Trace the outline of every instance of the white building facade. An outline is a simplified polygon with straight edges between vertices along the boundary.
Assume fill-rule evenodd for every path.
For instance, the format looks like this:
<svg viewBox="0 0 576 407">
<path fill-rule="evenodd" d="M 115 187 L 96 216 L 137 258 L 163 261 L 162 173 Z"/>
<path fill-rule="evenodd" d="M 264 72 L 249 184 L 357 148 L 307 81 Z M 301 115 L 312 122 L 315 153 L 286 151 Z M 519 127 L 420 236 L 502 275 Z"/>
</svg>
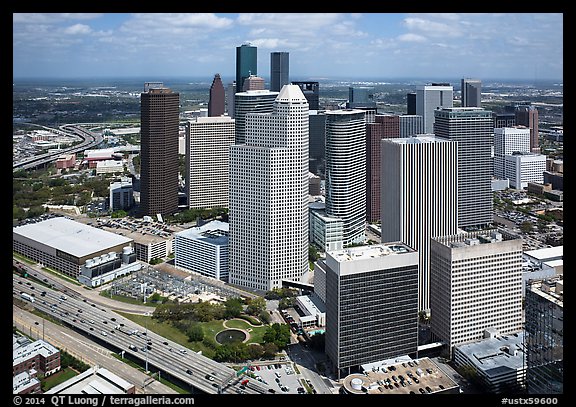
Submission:
<svg viewBox="0 0 576 407">
<path fill-rule="evenodd" d="M 229 269 L 229 252 L 228 248 L 229 236 L 229 224 L 221 221 L 212 221 L 202 226 L 189 229 L 175 234 L 175 266 L 193 272 L 209 277 L 224 281 L 228 281 Z"/>
<path fill-rule="evenodd" d="M 510 155 L 515 152 L 530 152 L 530 129 L 523 126 L 517 126 L 515 127 L 510 127 L 494 128 L 494 176 L 501 179 L 507 178 L 505 172 L 505 167 L 504 163 L 506 155 Z"/>
<path fill-rule="evenodd" d="M 546 156 L 544 155 L 532 153 L 523 153 L 521 154 L 506 155 L 504 164 L 505 166 L 505 177 L 509 179 L 510 183 L 510 187 L 517 189 L 523 189 L 527 188 L 529 182 L 540 184 L 544 184 L 544 173 L 546 170 Z"/>
<path fill-rule="evenodd" d="M 440 84 L 434 84 L 417 86 L 416 91 L 416 115 L 419 115 L 423 117 L 423 132 L 428 134 L 435 133 L 434 128 L 435 117 L 434 112 L 438 107 L 447 108 L 453 107 L 453 87 L 447 83 Z"/>
<path fill-rule="evenodd" d="M 381 174 L 381 239 L 382 243 L 402 241 L 419 252 L 419 310 L 429 310 L 430 272 L 429 267 L 430 237 L 456 234 L 458 217 L 457 186 L 458 151 L 456 142 L 429 135 L 422 135 L 415 137 L 382 139 L 381 144 L 382 163 Z"/>
<path fill-rule="evenodd" d="M 230 145 L 234 144 L 235 138 L 235 120 L 226 116 L 219 117 L 200 117 L 195 120 L 188 121 L 186 125 L 186 168 L 187 172 L 186 183 L 186 190 L 189 208 L 203 208 L 228 207 L 229 169 L 229 155 Z"/>
<path fill-rule="evenodd" d="M 485 231 L 455 234 L 431 239 L 430 256 L 431 283 L 430 288 L 431 331 L 434 338 L 445 343 L 451 356 L 454 347 L 482 339 L 485 329 L 495 329 L 503 335 L 520 331 L 522 327 L 522 238 L 499 230 Z"/>
<path fill-rule="evenodd" d="M 275 99 L 272 113 L 265 114 L 251 113 L 246 114 L 246 144 L 234 144 L 231 148 L 230 179 L 230 283 L 255 289 L 266 290 L 281 287 L 283 278 L 298 281 L 308 268 L 308 103 L 298 85 L 285 85 Z"/>
<path fill-rule="evenodd" d="M 239 92 L 234 95 L 234 114 L 233 116 L 235 120 L 235 144 L 242 144 L 246 143 L 246 135 L 247 131 L 246 126 L 246 115 L 250 113 L 269 113 L 273 111 L 273 105 L 275 100 L 278 95 L 278 92 L 272 92 L 268 90 L 247 90 L 249 91 Z"/>
<path fill-rule="evenodd" d="M 357 109 L 326 111 L 326 200 L 326 216 L 342 219 L 343 223 L 343 246 L 365 242 L 366 208 L 366 126 L 365 111 Z"/>
</svg>

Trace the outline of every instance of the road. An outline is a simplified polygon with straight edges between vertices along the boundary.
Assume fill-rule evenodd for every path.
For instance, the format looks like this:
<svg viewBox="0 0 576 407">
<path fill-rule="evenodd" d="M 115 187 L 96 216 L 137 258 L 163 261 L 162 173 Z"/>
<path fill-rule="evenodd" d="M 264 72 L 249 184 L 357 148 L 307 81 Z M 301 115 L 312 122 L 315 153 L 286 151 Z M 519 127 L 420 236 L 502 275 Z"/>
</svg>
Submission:
<svg viewBox="0 0 576 407">
<path fill-rule="evenodd" d="M 268 386 L 255 382 L 243 389 L 239 384 L 240 378 L 236 377 L 235 370 L 196 353 L 137 324 L 106 307 L 89 301 L 81 296 L 56 291 L 17 275 L 13 275 L 13 293 L 15 300 L 27 302 L 21 298 L 21 293 L 34 295 L 34 301 L 29 304 L 54 318 L 61 320 L 66 325 L 72 327 L 81 334 L 117 352 L 122 351 L 146 365 L 150 369 L 158 370 L 187 384 L 196 392 L 214 394 L 221 392 L 226 393 L 245 393 L 260 394 L 268 392 Z"/>
<path fill-rule="evenodd" d="M 155 307 L 120 302 L 101 295 L 100 294 L 101 290 L 106 289 L 106 285 L 94 289 L 90 289 L 84 286 L 80 286 L 61 278 L 57 278 L 50 273 L 41 269 L 38 265 L 31 265 L 19 262 L 27 271 L 29 275 L 42 280 L 46 279 L 48 283 L 54 285 L 58 290 L 76 293 L 76 295 L 87 299 L 91 302 L 119 311 L 143 315 L 149 312 L 153 312 Z"/>
<path fill-rule="evenodd" d="M 59 349 L 64 350 L 76 358 L 92 366 L 97 365 L 105 368 L 127 381 L 136 385 L 136 392 L 143 394 L 176 394 L 177 392 L 156 380 L 150 382 L 143 388 L 144 382 L 151 377 L 141 371 L 113 357 L 112 352 L 99 344 L 71 329 L 51 322 L 13 305 L 13 323 L 19 330 L 35 339 L 43 339 Z"/>
</svg>

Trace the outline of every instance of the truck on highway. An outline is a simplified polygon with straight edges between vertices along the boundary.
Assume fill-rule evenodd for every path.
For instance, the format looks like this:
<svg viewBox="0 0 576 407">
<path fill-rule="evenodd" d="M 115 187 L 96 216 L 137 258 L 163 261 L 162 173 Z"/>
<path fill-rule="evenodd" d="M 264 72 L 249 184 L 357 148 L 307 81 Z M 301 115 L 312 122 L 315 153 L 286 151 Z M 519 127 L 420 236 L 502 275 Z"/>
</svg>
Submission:
<svg viewBox="0 0 576 407">
<path fill-rule="evenodd" d="M 21 295 L 22 298 L 31 302 L 33 302 L 35 301 L 34 297 L 29 294 L 22 292 Z"/>
</svg>

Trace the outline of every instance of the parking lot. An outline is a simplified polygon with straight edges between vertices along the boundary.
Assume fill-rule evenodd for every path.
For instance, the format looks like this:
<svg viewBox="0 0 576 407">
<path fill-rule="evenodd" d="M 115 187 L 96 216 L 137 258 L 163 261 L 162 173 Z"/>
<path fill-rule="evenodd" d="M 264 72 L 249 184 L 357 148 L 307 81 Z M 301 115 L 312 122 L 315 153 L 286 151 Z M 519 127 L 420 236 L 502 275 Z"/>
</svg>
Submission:
<svg viewBox="0 0 576 407">
<path fill-rule="evenodd" d="M 285 394 L 306 394 L 307 392 L 302 382 L 304 378 L 300 373 L 292 362 L 282 361 L 274 362 L 260 362 L 254 363 L 249 366 L 249 371 L 248 375 L 252 377 L 247 380 L 257 380 L 265 383 L 271 386 L 276 393 Z"/>
</svg>

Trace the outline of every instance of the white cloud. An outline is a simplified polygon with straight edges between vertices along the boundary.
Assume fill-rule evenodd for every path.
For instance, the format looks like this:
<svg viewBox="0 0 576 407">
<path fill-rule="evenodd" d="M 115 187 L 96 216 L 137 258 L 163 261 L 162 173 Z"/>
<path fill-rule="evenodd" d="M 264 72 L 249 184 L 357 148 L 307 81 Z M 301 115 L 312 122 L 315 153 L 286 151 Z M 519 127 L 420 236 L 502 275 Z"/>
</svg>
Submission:
<svg viewBox="0 0 576 407">
<path fill-rule="evenodd" d="M 63 30 L 65 34 L 74 35 L 80 35 L 89 34 L 93 31 L 92 30 L 88 25 L 82 24 L 76 24 L 66 28 Z"/>
<path fill-rule="evenodd" d="M 418 34 L 411 33 L 407 33 L 399 36 L 396 38 L 400 41 L 407 42 L 426 42 L 427 38 Z"/>
<path fill-rule="evenodd" d="M 410 17 L 404 19 L 404 23 L 408 30 L 426 34 L 430 36 L 437 37 L 443 37 L 447 36 L 452 37 L 456 37 L 461 35 L 461 31 L 457 25 L 449 24 L 441 22 L 437 22 L 420 18 Z"/>
<path fill-rule="evenodd" d="M 272 49 L 277 48 L 285 42 L 277 38 L 261 38 L 259 39 L 250 40 L 249 42 L 253 45 L 259 48 L 268 49 Z"/>
</svg>

